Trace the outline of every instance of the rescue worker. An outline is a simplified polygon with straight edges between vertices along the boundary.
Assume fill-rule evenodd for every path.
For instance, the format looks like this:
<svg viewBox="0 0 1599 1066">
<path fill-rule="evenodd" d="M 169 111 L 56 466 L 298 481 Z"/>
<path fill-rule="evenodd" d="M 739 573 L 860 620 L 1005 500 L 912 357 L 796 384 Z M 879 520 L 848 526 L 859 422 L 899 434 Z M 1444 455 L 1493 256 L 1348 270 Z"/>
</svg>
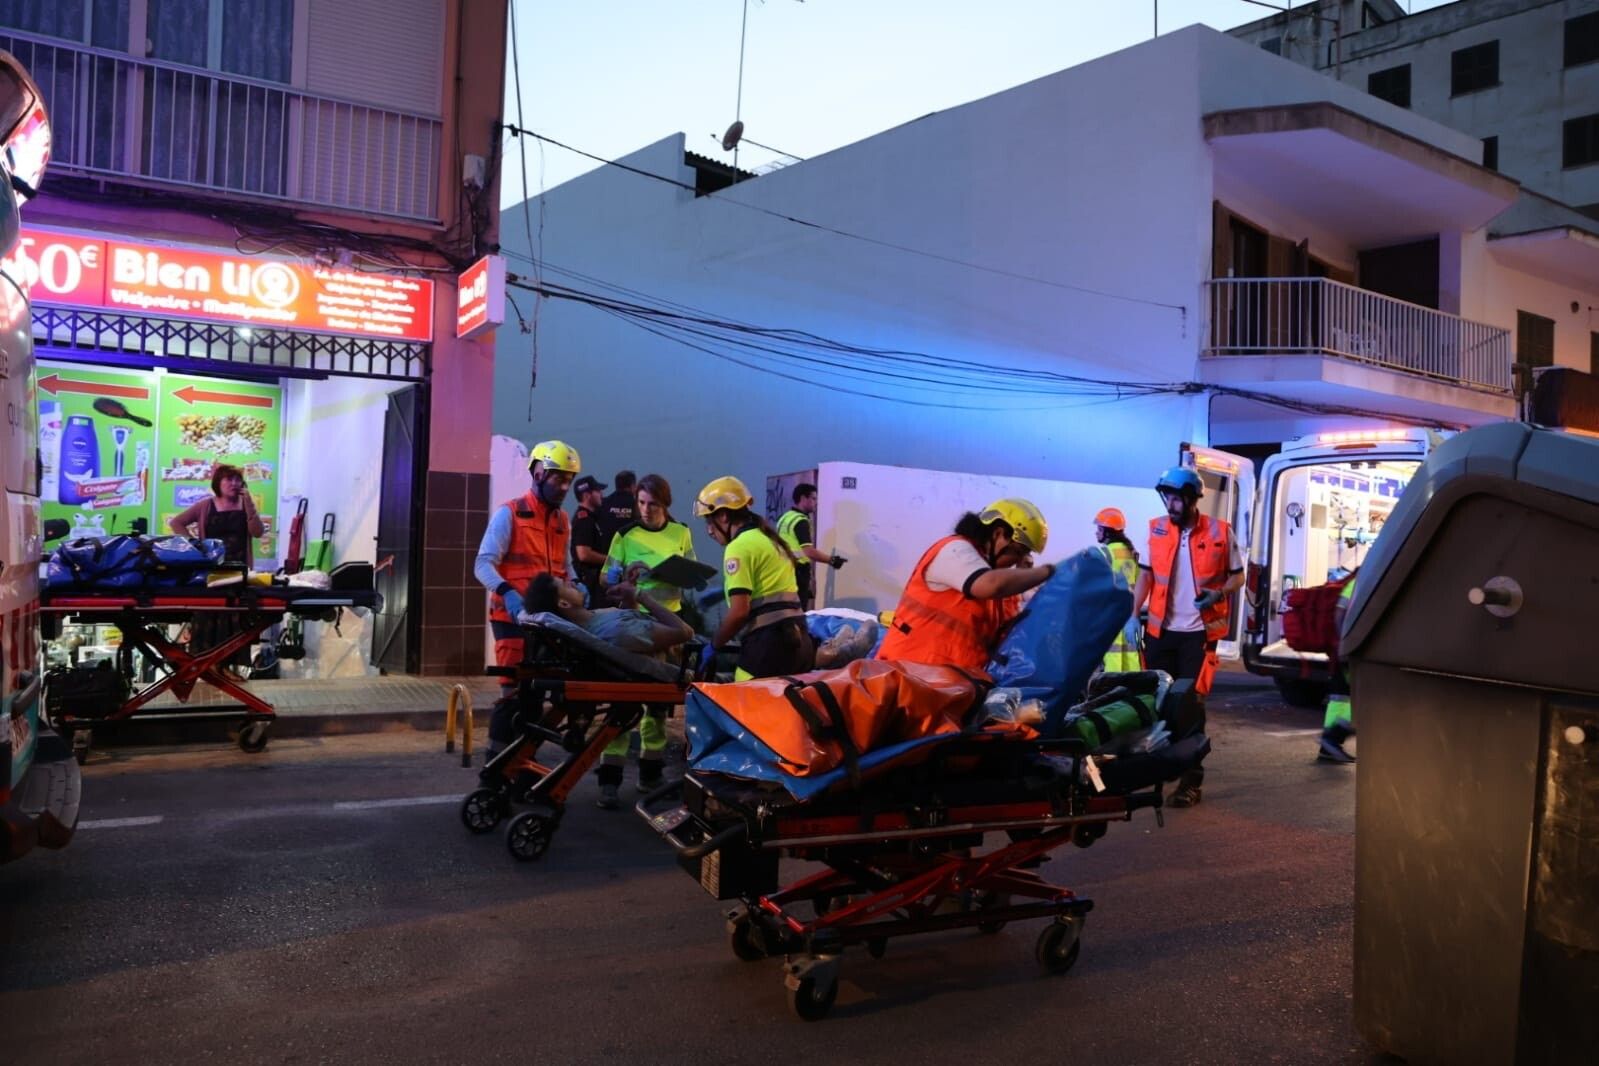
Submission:
<svg viewBox="0 0 1599 1066">
<path fill-rule="evenodd" d="M 1116 508 L 1104 508 L 1094 517 L 1096 541 L 1109 559 L 1112 569 L 1123 578 L 1130 592 L 1137 587 L 1139 572 L 1138 553 L 1126 535 L 1126 521 L 1123 512 Z M 1139 624 L 1135 615 L 1129 619 L 1104 656 L 1102 667 L 1106 673 L 1133 672 L 1143 669 L 1139 647 Z"/>
<path fill-rule="evenodd" d="M 796 579 L 803 610 L 810 611 L 814 605 L 815 594 L 814 563 L 826 565 L 838 570 L 847 560 L 836 554 L 830 555 L 814 547 L 812 520 L 817 506 L 817 488 L 814 484 L 802 483 L 795 486 L 791 495 L 793 506 L 779 518 L 776 529 L 796 561 Z"/>
<path fill-rule="evenodd" d="M 802 673 L 813 669 L 815 648 L 806 627 L 798 596 L 794 559 L 773 527 L 753 511 L 754 498 L 743 482 L 728 475 L 711 481 L 699 493 L 694 506 L 695 517 L 705 518 L 709 536 L 725 548 L 722 569 L 727 612 L 716 633 L 703 650 L 700 663 L 702 674 L 709 668 L 719 650 L 739 636 L 741 645 L 734 680 Z"/>
<path fill-rule="evenodd" d="M 1356 756 L 1348 752 L 1344 746 L 1348 738 L 1355 735 L 1352 717 L 1351 689 L 1347 666 L 1340 658 L 1336 657 L 1324 714 L 1324 728 L 1318 744 L 1318 762 L 1349 764 L 1356 762 Z M 1346 616 L 1354 595 L 1356 579 L 1352 577 L 1342 587 L 1334 612 L 1335 630 L 1342 633 Z"/>
<path fill-rule="evenodd" d="M 1168 514 L 1150 521 L 1147 559 L 1141 559 L 1133 607 L 1135 618 L 1147 601 L 1148 611 L 1144 642 L 1144 664 L 1147 669 L 1164 671 L 1175 679 L 1193 679 L 1199 700 L 1196 721 L 1169 724 L 1177 737 L 1204 729 L 1204 701 L 1213 680 L 1216 644 L 1229 630 L 1230 597 L 1244 582 L 1242 556 L 1228 522 L 1202 514 L 1197 506 L 1203 489 L 1195 471 L 1174 466 L 1163 473 L 1156 486 Z M 1201 766 L 1185 773 L 1168 802 L 1175 807 L 1191 807 L 1200 802 L 1204 772 Z"/>
<path fill-rule="evenodd" d="M 1020 498 L 1003 498 L 990 504 L 980 512 L 963 514 L 951 534 L 935 542 L 923 554 L 911 574 L 876 658 L 953 666 L 983 675 L 1008 623 L 1018 614 L 1020 595 L 1046 582 L 1056 572 L 1053 564 L 1033 568 L 1030 558 L 1044 550 L 1048 534 L 1046 521 L 1035 504 Z"/>
<path fill-rule="evenodd" d="M 638 481 L 636 493 L 637 519 L 620 529 L 610 542 L 604 569 L 604 580 L 608 590 L 625 586 L 635 576 L 637 593 L 651 598 L 667 611 L 675 614 L 682 609 L 681 589 L 643 576 L 639 573 L 678 555 L 693 560 L 692 534 L 686 525 L 672 519 L 669 509 L 673 499 L 668 481 L 658 474 L 649 474 Z M 643 793 L 661 785 L 667 742 L 664 721 L 671 705 L 651 704 L 638 725 L 639 749 L 637 788 Z M 598 806 L 608 810 L 617 809 L 631 733 L 616 738 L 604 751 L 596 774 L 600 791 Z"/>
<path fill-rule="evenodd" d="M 491 592 L 490 619 L 496 665 L 503 667 L 520 665 L 524 650 L 523 632 L 515 619 L 524 609 L 524 601 L 531 579 L 544 572 L 565 581 L 570 525 L 562 506 L 581 465 L 577 450 L 559 440 L 548 440 L 533 446 L 528 467 L 533 483 L 527 493 L 500 506 L 490 518 L 475 560 L 474 575 Z M 491 757 L 513 741 L 517 683 L 511 678 L 500 678 L 501 698 L 495 703 L 490 721 L 486 754 Z"/>
</svg>

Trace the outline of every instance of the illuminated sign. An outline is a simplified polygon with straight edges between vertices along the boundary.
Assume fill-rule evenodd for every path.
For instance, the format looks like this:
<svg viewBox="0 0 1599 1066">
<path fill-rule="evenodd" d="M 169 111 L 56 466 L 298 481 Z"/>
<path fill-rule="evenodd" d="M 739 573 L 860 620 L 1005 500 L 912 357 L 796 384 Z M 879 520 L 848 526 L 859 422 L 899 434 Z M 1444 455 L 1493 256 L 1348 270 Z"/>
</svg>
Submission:
<svg viewBox="0 0 1599 1066">
<path fill-rule="evenodd" d="M 1 265 L 37 303 L 121 310 L 180 318 L 420 342 L 432 340 L 432 281 L 255 257 L 86 237 L 24 228 L 17 249 Z"/>
<path fill-rule="evenodd" d="M 456 331 L 456 337 L 465 338 L 490 330 L 504 322 L 506 261 L 500 256 L 492 255 L 479 260 L 459 276 Z"/>
</svg>

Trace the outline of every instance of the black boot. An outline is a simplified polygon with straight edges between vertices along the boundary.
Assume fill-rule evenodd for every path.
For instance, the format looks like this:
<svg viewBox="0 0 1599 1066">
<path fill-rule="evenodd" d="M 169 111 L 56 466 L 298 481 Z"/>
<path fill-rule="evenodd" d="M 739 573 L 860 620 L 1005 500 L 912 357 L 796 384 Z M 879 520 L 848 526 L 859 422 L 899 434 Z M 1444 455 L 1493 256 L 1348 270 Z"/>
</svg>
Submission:
<svg viewBox="0 0 1599 1066">
<path fill-rule="evenodd" d="M 1338 723 L 1324 730 L 1319 741 L 1317 761 L 1335 764 L 1352 764 L 1356 762 L 1356 757 L 1345 750 L 1344 744 L 1350 736 L 1354 735 L 1354 730 L 1343 724 Z"/>
<path fill-rule="evenodd" d="M 603 810 L 617 810 L 620 805 L 619 792 L 623 777 L 624 766 L 616 764 L 602 764 L 596 769 L 596 776 L 599 786 L 599 796 L 596 803 Z"/>
</svg>

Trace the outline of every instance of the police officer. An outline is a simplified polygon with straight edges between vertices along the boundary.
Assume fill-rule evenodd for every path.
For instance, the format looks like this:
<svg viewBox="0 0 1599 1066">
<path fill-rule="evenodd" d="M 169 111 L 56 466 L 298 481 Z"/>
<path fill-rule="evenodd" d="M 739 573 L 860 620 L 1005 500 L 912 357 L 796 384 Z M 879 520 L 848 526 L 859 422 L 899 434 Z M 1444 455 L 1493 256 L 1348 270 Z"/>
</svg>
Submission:
<svg viewBox="0 0 1599 1066">
<path fill-rule="evenodd" d="M 590 475 L 585 475 L 574 482 L 573 489 L 578 505 L 573 516 L 571 526 L 571 542 L 573 571 L 576 578 L 588 592 L 589 607 L 596 609 L 603 607 L 601 573 L 606 557 L 607 540 L 602 536 L 600 527 L 603 493 L 606 486 Z"/>
</svg>

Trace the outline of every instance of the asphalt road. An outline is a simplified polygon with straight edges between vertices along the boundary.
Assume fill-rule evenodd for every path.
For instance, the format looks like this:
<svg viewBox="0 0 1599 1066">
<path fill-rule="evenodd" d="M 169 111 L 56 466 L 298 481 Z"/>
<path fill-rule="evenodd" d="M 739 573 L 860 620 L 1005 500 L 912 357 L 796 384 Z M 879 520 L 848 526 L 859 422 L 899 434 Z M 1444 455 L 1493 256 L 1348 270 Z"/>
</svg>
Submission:
<svg viewBox="0 0 1599 1066">
<path fill-rule="evenodd" d="M 1280 706 L 1271 689 L 1222 689 L 1212 707 L 1213 752 L 1202 806 L 1116 825 L 1092 849 L 1063 848 L 1043 872 L 1096 901 L 1074 970 L 1046 978 L 1031 956 L 1039 922 L 1014 924 L 995 937 L 959 932 L 895 940 L 881 961 L 855 950 L 844 956 L 837 1007 L 825 1022 L 807 1025 L 788 1013 L 778 962 L 740 963 L 728 951 L 721 912 L 633 815 L 596 810 L 592 782 L 584 782 L 550 852 L 540 863 L 515 864 L 498 835 L 470 837 L 458 822 L 457 802 L 474 777 L 433 738 L 412 734 L 277 740 L 262 757 L 223 747 L 99 751 L 86 771 L 83 825 L 71 847 L 0 868 L 0 1052 L 5 1062 L 481 1062 L 770 1063 L 775 1061 L 1087 1063 L 1369 1062 L 1351 1023 L 1353 771 L 1312 762 L 1318 714 Z"/>
</svg>

